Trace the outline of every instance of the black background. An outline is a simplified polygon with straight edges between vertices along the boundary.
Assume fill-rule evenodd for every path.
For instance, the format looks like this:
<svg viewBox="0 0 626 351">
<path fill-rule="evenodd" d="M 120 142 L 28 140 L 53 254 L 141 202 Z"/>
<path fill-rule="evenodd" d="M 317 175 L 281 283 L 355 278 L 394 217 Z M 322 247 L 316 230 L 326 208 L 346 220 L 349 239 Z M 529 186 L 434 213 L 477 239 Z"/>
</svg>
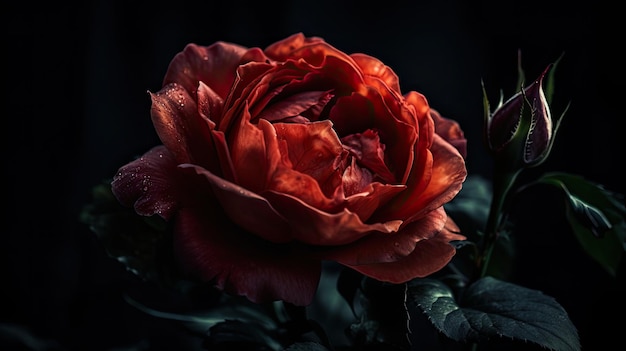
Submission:
<svg viewBox="0 0 626 351">
<path fill-rule="evenodd" d="M 81 207 L 91 199 L 91 187 L 114 174 L 117 168 L 159 142 L 150 122 L 148 91 L 158 90 L 170 60 L 190 42 L 206 45 L 221 40 L 262 48 L 295 32 L 321 37 L 344 52 L 363 52 L 379 58 L 399 74 L 402 91 L 416 90 L 425 94 L 433 108 L 460 122 L 468 139 L 467 167 L 471 175 L 490 176 L 490 162 L 481 144 L 482 106 L 481 78 L 493 104 L 502 88 L 507 96 L 515 90 L 518 48 L 522 53 L 522 64 L 529 79 L 536 77 L 547 65 L 566 53 L 558 68 L 553 114 L 560 113 L 569 101 L 573 102 L 560 131 L 550 160 L 531 172 L 550 170 L 576 173 L 623 195 L 624 138 L 617 73 L 624 70 L 615 48 L 619 46 L 617 24 L 596 4 L 570 2 L 562 8 L 545 1 L 479 2 L 445 1 L 386 1 L 370 3 L 332 0 L 252 2 L 143 1 L 95 1 L 77 4 L 13 2 L 2 9 L 4 103 L 2 107 L 3 217 L 0 245 L 0 328 L 20 327 L 61 350 L 113 350 L 148 340 L 137 349 L 157 349 L 179 338 L 168 324 L 150 319 L 126 304 L 121 297 L 128 284 L 128 276 L 121 265 L 106 256 L 89 230 L 78 220 Z M 515 276 L 517 283 L 553 296 L 568 312 L 579 330 L 583 349 L 595 350 L 606 345 L 621 343 L 625 317 L 623 280 L 614 280 L 583 253 L 559 213 L 546 212 L 561 205 L 562 197 L 546 191 L 527 196 L 521 204 L 533 209 L 533 220 L 520 224 L 523 231 Z"/>
</svg>

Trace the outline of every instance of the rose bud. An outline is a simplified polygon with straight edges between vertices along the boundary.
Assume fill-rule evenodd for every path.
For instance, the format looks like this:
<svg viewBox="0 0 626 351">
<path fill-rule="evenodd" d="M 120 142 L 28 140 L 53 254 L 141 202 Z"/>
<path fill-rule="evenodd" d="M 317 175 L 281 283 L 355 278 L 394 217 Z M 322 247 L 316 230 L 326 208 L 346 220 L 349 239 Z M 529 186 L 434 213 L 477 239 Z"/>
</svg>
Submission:
<svg viewBox="0 0 626 351">
<path fill-rule="evenodd" d="M 557 131 L 553 126 L 550 108 L 546 99 L 542 85 L 544 78 L 553 65 L 549 65 L 536 80 L 503 103 L 499 105 L 491 115 L 486 107 L 484 136 L 488 148 L 498 162 L 505 164 L 505 168 L 514 169 L 519 169 L 537 166 L 546 159 L 551 149 L 553 141 L 553 134 Z"/>
<path fill-rule="evenodd" d="M 323 261 L 334 261 L 382 282 L 401 283 L 432 274 L 446 265 L 456 252 L 451 242 L 466 239 L 442 207 L 458 194 L 466 177 L 465 156 L 466 142 L 458 123 L 440 116 L 419 92 L 401 93 L 397 75 L 376 58 L 363 54 L 346 54 L 318 38 L 295 34 L 264 49 L 248 48 L 220 41 L 209 46 L 188 45 L 172 59 L 160 90 L 152 94 L 151 120 L 162 143 L 140 157 L 119 169 L 111 185 L 117 199 L 143 216 L 159 215 L 171 224 L 175 257 L 186 276 L 211 283 L 227 293 L 244 296 L 255 303 L 282 300 L 299 306 L 311 303 L 319 283 Z"/>
</svg>

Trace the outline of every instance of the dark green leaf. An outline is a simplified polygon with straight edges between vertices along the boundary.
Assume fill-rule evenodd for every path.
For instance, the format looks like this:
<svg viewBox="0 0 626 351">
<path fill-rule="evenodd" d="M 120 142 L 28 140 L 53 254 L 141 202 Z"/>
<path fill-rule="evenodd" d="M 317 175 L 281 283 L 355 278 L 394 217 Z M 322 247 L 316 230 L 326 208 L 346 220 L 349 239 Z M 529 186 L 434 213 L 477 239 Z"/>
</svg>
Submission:
<svg viewBox="0 0 626 351">
<path fill-rule="evenodd" d="M 478 239 L 470 235 L 484 229 L 488 214 L 492 196 L 491 184 L 485 178 L 478 176 L 468 176 L 463 185 L 463 187 L 454 199 L 445 205 L 446 210 L 462 230 L 465 235 L 469 237 L 471 241 Z"/>
<path fill-rule="evenodd" d="M 618 267 L 626 251 L 626 209 L 622 195 L 614 193 L 595 183 L 586 180 L 582 177 L 564 173 L 547 173 L 536 182 L 555 186 L 564 192 L 567 219 L 576 237 L 587 253 L 612 275 L 616 275 Z"/>
<path fill-rule="evenodd" d="M 173 270 L 174 264 L 170 264 L 171 247 L 165 221 L 159 217 L 146 217 L 137 215 L 132 208 L 122 206 L 116 199 L 111 191 L 110 183 L 104 183 L 94 187 L 92 195 L 93 200 L 82 209 L 80 220 L 87 225 L 97 237 L 109 256 L 119 261 L 130 271 L 145 280 L 158 281 L 171 280 L 176 273 Z"/>
<path fill-rule="evenodd" d="M 552 298 L 540 292 L 492 278 L 486 277 L 469 286 L 464 293 L 460 304 L 456 301 L 452 291 L 442 282 L 432 279 L 416 279 L 409 282 L 407 294 L 407 308 L 414 313 L 425 313 L 437 329 L 453 340 L 465 342 L 479 342 L 493 337 L 514 339 L 525 342 L 531 342 L 552 350 L 581 350 L 577 331 L 563 308 Z"/>
</svg>

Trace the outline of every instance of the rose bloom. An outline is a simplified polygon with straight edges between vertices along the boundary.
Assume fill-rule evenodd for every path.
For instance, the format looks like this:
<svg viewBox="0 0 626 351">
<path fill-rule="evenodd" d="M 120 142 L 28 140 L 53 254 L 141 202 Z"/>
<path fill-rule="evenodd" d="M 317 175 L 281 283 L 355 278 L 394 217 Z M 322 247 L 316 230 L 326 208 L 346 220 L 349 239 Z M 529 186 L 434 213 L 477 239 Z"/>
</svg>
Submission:
<svg viewBox="0 0 626 351">
<path fill-rule="evenodd" d="M 320 278 L 323 261 L 334 261 L 379 281 L 399 283 L 434 273 L 446 265 L 456 252 L 450 241 L 466 239 L 442 207 L 459 192 L 466 177 L 465 157 L 466 141 L 457 122 L 442 117 L 429 106 L 424 96 L 412 91 L 402 96 L 397 75 L 378 59 L 361 53 L 348 55 L 318 38 L 297 33 L 262 50 L 219 41 L 209 46 L 187 45 L 170 63 L 161 90 L 152 94 L 151 118 L 162 144 L 155 147 L 139 158 L 120 168 L 111 184 L 116 199 L 145 216 L 158 215 L 171 223 L 175 255 L 184 273 L 191 277 L 215 284 L 218 289 L 261 303 L 279 300 L 305 306 L 313 300 Z"/>
</svg>

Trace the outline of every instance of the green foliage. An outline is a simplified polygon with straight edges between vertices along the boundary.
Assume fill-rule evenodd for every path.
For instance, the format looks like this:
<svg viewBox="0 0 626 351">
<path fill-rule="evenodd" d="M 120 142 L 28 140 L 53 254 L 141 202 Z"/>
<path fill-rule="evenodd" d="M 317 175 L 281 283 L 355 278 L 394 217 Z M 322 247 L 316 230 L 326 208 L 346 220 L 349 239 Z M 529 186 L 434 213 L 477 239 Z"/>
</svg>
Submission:
<svg viewBox="0 0 626 351">
<path fill-rule="evenodd" d="M 454 199 L 445 205 L 446 210 L 450 216 L 461 229 L 461 233 L 467 237 L 467 241 L 462 243 L 463 245 L 457 248 L 457 254 L 453 259 L 453 264 L 466 275 L 471 276 L 472 262 L 477 259 L 475 252 L 469 249 L 477 249 L 472 244 L 479 242 L 483 236 L 483 231 L 486 225 L 492 198 L 491 182 L 480 176 L 468 176 L 461 190 Z M 496 246 L 491 257 L 491 263 L 487 269 L 488 274 L 500 278 L 504 278 L 508 276 L 512 267 L 515 254 L 514 242 L 507 231 L 499 234 L 499 239 L 494 245 Z"/>
<path fill-rule="evenodd" d="M 492 194 L 491 185 L 488 180 L 480 176 L 473 176 L 469 175 L 466 179 L 461 190 L 454 199 L 445 205 L 446 210 L 462 230 L 463 234 L 467 236 L 469 240 L 477 241 L 479 238 L 472 235 L 484 230 L 488 217 Z"/>
<path fill-rule="evenodd" d="M 408 283 L 407 298 L 407 309 L 416 313 L 423 311 L 438 330 L 453 340 L 464 342 L 480 342 L 492 338 L 510 338 L 524 342 L 531 342 L 551 350 L 581 350 L 576 328 L 569 319 L 565 310 L 552 298 L 540 292 L 489 277 L 485 277 L 473 283 L 456 298 L 452 290 L 440 281 L 433 279 L 416 279 Z"/>
<path fill-rule="evenodd" d="M 81 221 L 89 226 L 91 230 L 99 239 L 108 255 L 119 261 L 130 271 L 145 280 L 156 281 L 172 275 L 174 265 L 167 263 L 168 251 L 169 239 L 165 222 L 159 217 L 145 217 L 137 215 L 134 209 L 122 206 L 113 195 L 110 183 L 103 183 L 94 187 L 92 191 L 93 201 L 84 207 L 80 217 Z"/>
<path fill-rule="evenodd" d="M 566 213 L 568 221 L 576 237 L 586 252 L 595 260 L 609 273 L 614 276 L 626 250 L 626 210 L 623 195 L 612 192 L 600 185 L 586 180 L 582 177 L 570 174 L 553 172 L 544 175 L 534 183 L 537 184 L 545 184 L 557 187 L 564 192 Z"/>
</svg>

